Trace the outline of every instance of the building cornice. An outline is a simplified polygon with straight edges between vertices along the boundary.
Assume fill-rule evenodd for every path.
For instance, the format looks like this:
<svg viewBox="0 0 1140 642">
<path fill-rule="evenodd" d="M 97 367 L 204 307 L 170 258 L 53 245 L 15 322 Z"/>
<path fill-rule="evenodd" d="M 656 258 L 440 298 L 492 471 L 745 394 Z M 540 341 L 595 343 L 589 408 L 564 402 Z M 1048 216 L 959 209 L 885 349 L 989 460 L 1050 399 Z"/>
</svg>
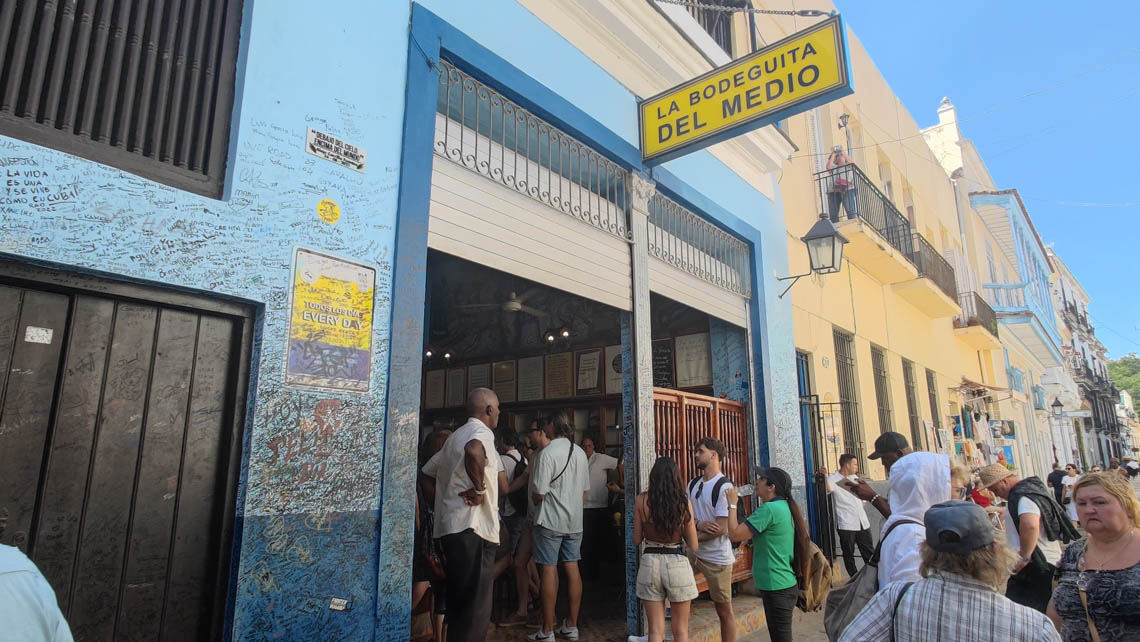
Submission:
<svg viewBox="0 0 1140 642">
<path fill-rule="evenodd" d="M 519 0 L 524 6 L 638 97 L 648 97 L 710 70 L 718 52 L 726 63 L 730 58 L 722 51 L 713 52 L 702 46 L 699 34 L 683 32 L 685 18 L 692 19 L 682 7 L 659 7 L 647 1 L 609 0 Z M 794 151 L 796 147 L 773 126 L 767 126 L 709 147 L 708 151 L 756 189 L 771 198 L 775 197 L 774 174 Z M 681 9 L 675 17 L 670 9 Z"/>
</svg>

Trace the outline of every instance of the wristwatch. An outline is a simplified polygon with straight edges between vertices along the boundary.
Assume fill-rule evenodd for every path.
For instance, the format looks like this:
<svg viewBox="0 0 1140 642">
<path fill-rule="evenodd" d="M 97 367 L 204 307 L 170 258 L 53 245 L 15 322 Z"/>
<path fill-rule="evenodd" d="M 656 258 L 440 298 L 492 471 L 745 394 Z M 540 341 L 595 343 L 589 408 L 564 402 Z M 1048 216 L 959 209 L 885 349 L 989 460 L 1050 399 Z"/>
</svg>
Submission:
<svg viewBox="0 0 1140 642">
<path fill-rule="evenodd" d="M 477 495 L 484 495 L 488 492 L 487 491 L 486 489 L 481 490 L 475 489 L 473 487 L 473 489 Z"/>
<path fill-rule="evenodd" d="M 737 508 L 737 504 L 729 504 L 728 507 L 730 510 L 734 510 Z"/>
</svg>

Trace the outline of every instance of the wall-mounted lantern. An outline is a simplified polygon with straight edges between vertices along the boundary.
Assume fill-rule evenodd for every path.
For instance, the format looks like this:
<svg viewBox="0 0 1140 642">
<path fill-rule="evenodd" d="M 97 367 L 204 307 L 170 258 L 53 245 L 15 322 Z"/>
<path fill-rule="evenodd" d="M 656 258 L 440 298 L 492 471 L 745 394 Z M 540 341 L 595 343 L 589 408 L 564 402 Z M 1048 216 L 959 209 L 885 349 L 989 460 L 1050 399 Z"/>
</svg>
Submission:
<svg viewBox="0 0 1140 642">
<path fill-rule="evenodd" d="M 835 227 L 826 213 L 821 213 L 819 219 L 812 227 L 805 236 L 801 238 L 807 247 L 809 257 L 810 271 L 804 274 L 777 278 L 778 281 L 793 279 L 792 283 L 777 297 L 782 298 L 800 278 L 807 276 L 813 273 L 822 275 L 835 273 L 840 271 L 842 264 L 843 247 L 848 241 Z"/>
</svg>

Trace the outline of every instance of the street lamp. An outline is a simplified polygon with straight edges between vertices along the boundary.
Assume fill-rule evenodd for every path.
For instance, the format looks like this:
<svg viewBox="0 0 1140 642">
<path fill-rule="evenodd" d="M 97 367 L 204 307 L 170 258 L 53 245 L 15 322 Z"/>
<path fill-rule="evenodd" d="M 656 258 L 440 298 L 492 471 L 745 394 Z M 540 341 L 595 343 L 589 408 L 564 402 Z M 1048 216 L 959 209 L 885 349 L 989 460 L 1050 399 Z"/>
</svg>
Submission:
<svg viewBox="0 0 1140 642">
<path fill-rule="evenodd" d="M 1052 415 L 1055 419 L 1059 419 L 1062 415 L 1063 405 L 1056 396 L 1054 401 L 1051 405 L 1051 409 Z"/>
<path fill-rule="evenodd" d="M 835 273 L 840 271 L 842 263 L 843 247 L 848 241 L 834 226 L 826 213 L 821 213 L 818 220 L 801 240 L 805 243 L 808 251 L 810 270 L 803 274 L 785 277 L 777 277 L 777 281 L 794 280 L 777 298 L 782 298 L 800 278 L 814 273 L 822 275 Z"/>
</svg>

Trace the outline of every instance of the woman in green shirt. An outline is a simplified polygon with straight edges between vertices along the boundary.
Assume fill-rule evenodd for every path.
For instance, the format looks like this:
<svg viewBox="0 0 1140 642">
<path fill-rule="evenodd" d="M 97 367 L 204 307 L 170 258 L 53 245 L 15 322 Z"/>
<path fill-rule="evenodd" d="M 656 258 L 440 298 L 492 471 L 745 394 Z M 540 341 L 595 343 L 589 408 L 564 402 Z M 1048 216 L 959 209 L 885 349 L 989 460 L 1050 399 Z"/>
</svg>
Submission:
<svg viewBox="0 0 1140 642">
<path fill-rule="evenodd" d="M 735 507 L 739 498 L 736 488 L 730 486 L 726 491 L 726 499 L 729 506 L 729 534 L 732 541 L 739 542 L 751 539 L 753 543 L 753 580 L 761 594 L 768 628 L 772 642 L 792 642 L 792 614 L 799 595 L 798 578 L 802 573 L 800 565 L 807 562 L 808 530 L 801 511 L 791 495 L 791 478 L 784 469 L 757 467 L 756 472 L 755 496 L 762 502 L 742 524 L 738 522 Z"/>
</svg>

